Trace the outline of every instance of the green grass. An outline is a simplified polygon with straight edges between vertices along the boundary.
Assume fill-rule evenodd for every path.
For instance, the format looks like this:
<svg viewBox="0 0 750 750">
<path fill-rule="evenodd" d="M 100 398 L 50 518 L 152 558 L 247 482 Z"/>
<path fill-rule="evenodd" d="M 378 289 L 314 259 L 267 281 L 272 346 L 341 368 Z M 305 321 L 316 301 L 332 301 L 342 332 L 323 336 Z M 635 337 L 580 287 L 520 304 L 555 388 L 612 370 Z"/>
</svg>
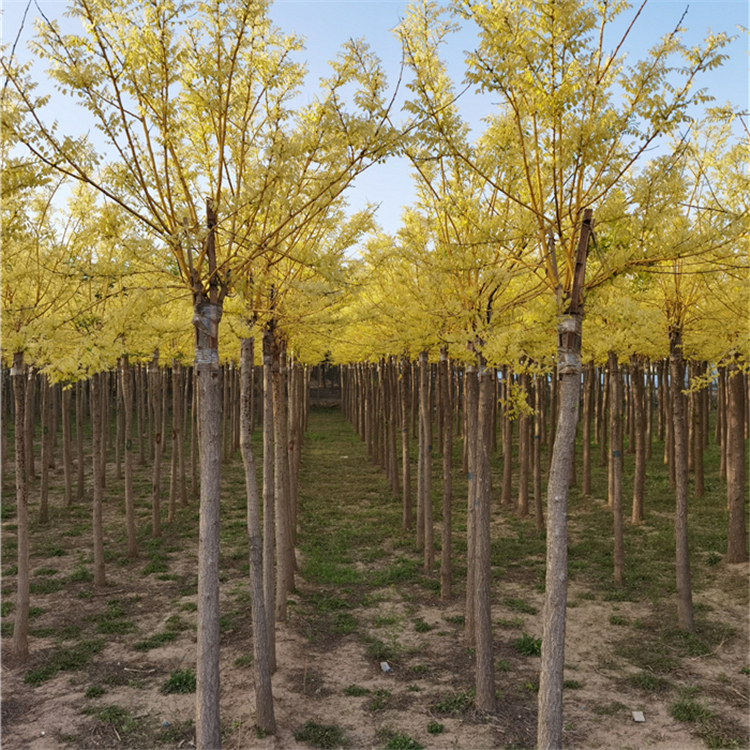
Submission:
<svg viewBox="0 0 750 750">
<path fill-rule="evenodd" d="M 24 683 L 35 686 L 52 678 L 60 671 L 72 671 L 82 669 L 88 665 L 92 658 L 104 648 L 105 641 L 101 639 L 84 641 L 69 647 L 55 649 L 47 658 L 43 664 L 27 672 L 24 678 Z"/>
<path fill-rule="evenodd" d="M 473 701 L 474 691 L 460 691 L 453 693 L 444 695 L 441 700 L 433 704 L 430 708 L 437 713 L 442 714 L 458 714 L 470 707 Z"/>
<path fill-rule="evenodd" d="M 111 705 L 100 708 L 88 708 L 84 709 L 83 713 L 91 715 L 103 723 L 112 725 L 120 735 L 126 735 L 131 733 L 138 727 L 138 720 L 134 717 L 130 711 L 117 705 Z"/>
<path fill-rule="evenodd" d="M 678 721 L 689 722 L 697 722 L 711 718 L 714 714 L 704 705 L 699 703 L 689 696 L 684 696 L 670 704 L 669 711 L 670 715 Z"/>
<path fill-rule="evenodd" d="M 161 693 L 170 694 L 176 693 L 183 694 L 195 693 L 196 689 L 196 677 L 195 672 L 191 669 L 173 671 L 165 682 L 160 689 Z"/>
<path fill-rule="evenodd" d="M 374 712 L 384 710 L 388 704 L 391 693 L 391 689 L 376 689 L 373 693 L 373 697 L 366 705 L 367 709 Z"/>
<path fill-rule="evenodd" d="M 409 735 L 401 732 L 388 733 L 385 744 L 383 746 L 385 750 L 422 750 L 423 746 L 420 744 Z"/>
<path fill-rule="evenodd" d="M 371 691 L 367 688 L 361 687 L 353 684 L 343 689 L 344 695 L 350 696 L 357 697 L 365 695 L 370 694 Z"/>
<path fill-rule="evenodd" d="M 533 637 L 524 632 L 522 636 L 513 643 L 514 649 L 519 653 L 526 656 L 539 656 L 541 653 L 541 648 L 542 640 Z"/>
<path fill-rule="evenodd" d="M 329 750 L 346 747 L 348 743 L 346 736 L 342 728 L 335 724 L 321 724 L 311 720 L 306 722 L 302 728 L 294 733 L 294 738 L 299 742 L 305 742 L 314 747 Z"/>
<path fill-rule="evenodd" d="M 162 632 L 151 636 L 134 644 L 133 649 L 137 651 L 147 651 L 156 648 L 172 641 L 176 640 L 177 636 L 176 632 Z"/>
<path fill-rule="evenodd" d="M 514 611 L 527 614 L 531 614 L 533 615 L 538 613 L 538 609 L 535 607 L 527 603 L 523 599 L 515 598 L 506 598 L 503 599 L 503 605 Z"/>
<path fill-rule="evenodd" d="M 427 732 L 431 734 L 441 734 L 444 730 L 444 726 L 443 724 L 433 720 L 427 726 Z"/>
<path fill-rule="evenodd" d="M 243 668 L 252 665 L 254 658 L 251 654 L 246 654 L 235 659 L 234 664 L 235 666 Z"/>
<path fill-rule="evenodd" d="M 106 693 L 106 689 L 104 687 L 96 685 L 92 685 L 86 690 L 85 697 L 89 699 L 92 699 L 100 697 Z"/>
</svg>

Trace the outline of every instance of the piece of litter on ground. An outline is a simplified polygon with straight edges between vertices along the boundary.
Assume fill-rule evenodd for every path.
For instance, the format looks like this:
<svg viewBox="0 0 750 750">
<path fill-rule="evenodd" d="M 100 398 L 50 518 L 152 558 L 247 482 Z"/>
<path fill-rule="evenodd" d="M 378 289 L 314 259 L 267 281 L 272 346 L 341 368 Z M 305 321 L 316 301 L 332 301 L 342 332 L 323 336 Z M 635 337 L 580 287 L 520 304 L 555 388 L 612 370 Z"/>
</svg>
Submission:
<svg viewBox="0 0 750 750">
<path fill-rule="evenodd" d="M 633 711 L 632 713 L 634 721 L 640 723 L 645 722 L 645 717 L 643 712 L 639 711 Z"/>
<path fill-rule="evenodd" d="M 390 666 L 387 661 L 385 661 L 380 663 L 381 670 L 385 673 L 391 672 L 393 670 Z"/>
</svg>

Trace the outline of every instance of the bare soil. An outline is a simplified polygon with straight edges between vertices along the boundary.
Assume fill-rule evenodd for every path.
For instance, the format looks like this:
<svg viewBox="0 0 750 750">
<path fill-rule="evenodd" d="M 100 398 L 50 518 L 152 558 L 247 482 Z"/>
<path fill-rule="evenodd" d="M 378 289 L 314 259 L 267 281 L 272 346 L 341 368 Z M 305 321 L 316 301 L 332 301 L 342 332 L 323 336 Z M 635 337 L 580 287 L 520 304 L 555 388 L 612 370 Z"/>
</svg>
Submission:
<svg viewBox="0 0 750 750">
<path fill-rule="evenodd" d="M 250 608 L 242 527 L 244 495 L 238 458 L 225 471 L 225 528 L 235 533 L 222 546 L 222 719 L 224 748 L 277 748 L 310 747 L 293 736 L 309 721 L 341 727 L 350 748 L 383 748 L 399 733 L 428 748 L 534 748 L 536 740 L 536 694 L 540 658 L 518 654 L 513 644 L 524 634 L 541 637 L 542 588 L 539 581 L 542 557 L 507 570 L 493 580 L 496 675 L 499 709 L 495 715 L 479 714 L 472 706 L 473 654 L 464 644 L 462 623 L 464 590 L 457 575 L 456 596 L 445 604 L 425 581 L 413 579 L 381 586 L 319 584 L 299 573 L 288 620 L 277 629 L 278 668 L 272 680 L 278 733 L 261 738 L 255 728 Z M 32 594 L 32 606 L 41 609 L 31 622 L 31 658 L 22 665 L 12 657 L 10 636 L 2 641 L 2 749 L 44 750 L 102 748 L 193 748 L 194 695 L 162 693 L 164 683 L 174 671 L 195 668 L 196 504 L 178 510 L 178 521 L 165 527 L 164 541 L 149 543 L 147 534 L 141 534 L 141 555 L 135 562 L 125 559 L 121 483 L 111 478 L 105 510 L 108 540 L 107 586 L 97 590 L 88 580 L 75 581 L 75 572 L 88 567 L 91 548 L 88 505 L 64 510 L 54 489 L 49 527 L 34 526 L 32 534 L 32 582 L 58 580 L 66 583 L 59 591 Z M 571 748 L 656 748 L 668 750 L 750 746 L 748 651 L 748 566 L 713 565 L 694 597 L 703 647 L 691 656 L 688 646 L 663 636 L 673 618 L 674 600 L 617 600 L 575 576 L 570 585 L 566 647 L 565 744 Z M 45 681 L 30 685 L 28 676 L 62 648 L 103 638 L 101 650 L 79 669 L 64 669 Z M 14 517 L 3 522 L 2 603 L 15 603 Z M 712 713 L 704 723 L 677 720 L 670 715 L 670 705 L 688 694 Z M 354 565 L 360 571 L 383 569 L 413 552 L 384 543 L 382 552 Z M 372 471 L 358 440 L 337 449 L 352 471 Z M 645 653 L 654 648 L 672 659 L 661 669 L 638 665 L 639 645 Z M 498 514 L 493 522 L 493 539 L 514 538 L 517 524 Z M 144 651 L 135 646 L 157 633 L 173 633 L 175 639 Z M 103 633 L 109 620 L 133 623 L 121 633 Z M 640 688 L 632 676 L 651 675 L 660 687 Z M 362 508 L 377 509 L 378 500 L 363 490 Z M 138 508 L 145 525 L 149 512 L 145 488 Z M 375 641 L 391 651 L 387 660 L 372 654 Z M 361 695 L 346 694 L 351 685 L 369 691 Z M 52 484 L 63 482 L 59 466 L 52 474 Z M 156 558 L 163 570 L 143 572 Z M 643 711 L 645 722 L 635 723 L 632 712 Z M 306 561 L 301 551 L 297 560 L 303 573 Z M 306 494 L 316 492 L 309 475 Z M 101 710 L 119 706 L 119 714 Z M 2 621 L 12 623 L 13 609 Z M 33 574 L 52 567 L 55 573 Z M 118 607 L 119 617 L 106 618 Z"/>
</svg>

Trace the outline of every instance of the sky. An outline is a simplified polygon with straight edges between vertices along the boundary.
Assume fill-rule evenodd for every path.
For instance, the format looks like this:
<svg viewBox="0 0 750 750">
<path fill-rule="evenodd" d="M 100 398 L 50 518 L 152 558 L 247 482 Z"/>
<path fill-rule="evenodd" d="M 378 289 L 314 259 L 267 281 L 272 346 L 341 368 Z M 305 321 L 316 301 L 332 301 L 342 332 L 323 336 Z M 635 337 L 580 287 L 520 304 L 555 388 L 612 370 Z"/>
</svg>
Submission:
<svg viewBox="0 0 750 750">
<path fill-rule="evenodd" d="M 399 76 L 401 56 L 400 46 L 393 31 L 403 16 L 407 3 L 396 0 L 277 0 L 270 8 L 271 20 L 286 33 L 295 32 L 307 38 L 304 58 L 308 63 L 311 91 L 315 89 L 319 78 L 328 74 L 328 61 L 334 58 L 340 46 L 350 38 L 364 38 L 383 62 L 393 89 Z M 725 31 L 739 37 L 726 49 L 729 58 L 719 70 L 705 75 L 700 85 L 707 87 L 718 103 L 730 102 L 746 111 L 750 106 L 748 35 L 741 33 L 738 27 L 750 28 L 750 1 L 742 0 L 650 0 L 630 35 L 626 48 L 629 62 L 645 56 L 647 50 L 673 29 L 687 10 L 682 24 L 687 30 L 684 40 L 689 44 L 699 44 L 709 28 L 714 32 Z M 351 208 L 357 210 L 372 202 L 378 205 L 377 220 L 385 232 L 394 233 L 399 229 L 402 208 L 413 201 L 413 185 L 408 164 L 403 160 L 393 160 L 374 166 L 358 178 L 348 197 Z M 448 70 L 457 88 L 462 88 L 465 52 L 474 49 L 476 36 L 470 26 L 466 26 L 443 48 Z M 463 119 L 472 126 L 472 135 L 478 136 L 482 129 L 482 118 L 494 112 L 495 102 L 492 98 L 468 91 L 458 100 Z M 3 44 L 12 44 L 20 28 L 28 0 L 0 0 Z M 32 19 L 38 12 L 32 2 L 16 51 L 19 57 L 30 57 L 26 45 L 32 34 Z M 63 0 L 36 0 L 46 17 L 62 19 L 67 3 Z M 65 127 L 67 115 L 73 128 L 80 125 L 68 107 L 56 109 L 54 113 Z M 624 30 L 635 12 L 635 7 L 621 16 L 620 29 Z M 612 52 L 619 39 L 613 33 Z M 43 68 L 38 68 L 38 75 L 43 76 Z"/>
</svg>

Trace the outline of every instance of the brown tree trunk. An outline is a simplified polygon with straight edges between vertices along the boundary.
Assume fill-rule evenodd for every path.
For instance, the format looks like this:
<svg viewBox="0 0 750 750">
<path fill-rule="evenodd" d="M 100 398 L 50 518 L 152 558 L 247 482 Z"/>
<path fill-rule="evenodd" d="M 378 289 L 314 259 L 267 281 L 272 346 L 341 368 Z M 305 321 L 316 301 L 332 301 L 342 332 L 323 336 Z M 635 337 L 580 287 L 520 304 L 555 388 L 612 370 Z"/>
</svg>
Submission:
<svg viewBox="0 0 750 750">
<path fill-rule="evenodd" d="M 401 415 L 402 478 L 403 489 L 402 504 L 402 529 L 407 530 L 411 529 L 413 522 L 409 450 L 409 386 L 410 362 L 403 356 L 401 362 L 401 386 L 400 393 Z"/>
<path fill-rule="evenodd" d="M 682 340 L 681 331 L 673 329 L 670 333 L 670 358 L 672 407 L 674 452 L 676 506 L 675 517 L 676 567 L 678 625 L 683 631 L 694 632 L 689 556 L 688 531 L 688 485 L 687 456 L 688 452 L 686 414 L 683 391 L 685 384 L 685 368 L 682 351 Z"/>
<path fill-rule="evenodd" d="M 645 399 L 646 430 L 645 443 L 645 459 L 649 461 L 652 457 L 653 419 L 653 369 L 649 360 L 646 360 L 647 364 L 646 368 L 647 376 Z"/>
<path fill-rule="evenodd" d="M 252 446 L 251 431 L 253 405 L 252 398 L 252 384 L 254 339 L 248 338 L 241 341 L 240 388 L 240 446 L 245 472 L 247 496 L 247 516 L 249 555 L 250 589 L 252 605 L 251 612 L 253 631 L 255 696 L 256 700 L 256 723 L 258 728 L 267 733 L 276 733 L 269 656 L 269 648 L 263 575 L 263 546 L 262 542 L 256 467 Z"/>
<path fill-rule="evenodd" d="M 493 408 L 492 403 L 495 392 L 492 369 L 485 366 L 480 359 L 477 431 L 477 471 L 474 527 L 475 545 L 475 564 L 476 654 L 476 688 L 475 701 L 479 710 L 490 712 L 496 710 L 492 632 L 491 601 L 490 509 L 491 487 L 490 458 L 491 452 Z"/>
<path fill-rule="evenodd" d="M 145 444 L 144 433 L 145 427 L 146 389 L 143 365 L 138 364 L 134 373 L 134 378 L 136 391 L 137 407 L 136 419 L 139 447 L 139 465 L 145 465 Z"/>
<path fill-rule="evenodd" d="M 102 505 L 104 488 L 101 477 L 102 469 L 101 456 L 105 449 L 101 415 L 102 407 L 102 373 L 96 373 L 91 379 L 91 403 L 92 431 L 93 497 L 93 540 L 94 562 L 94 584 L 100 588 L 106 585 L 103 530 L 103 510 Z"/>
<path fill-rule="evenodd" d="M 123 398 L 124 439 L 125 454 L 124 461 L 125 485 L 125 500 L 126 522 L 128 538 L 128 556 L 134 559 L 138 555 L 133 486 L 133 452 L 132 429 L 133 407 L 133 393 L 132 376 L 127 355 L 120 359 L 120 372 L 121 390 Z"/>
<path fill-rule="evenodd" d="M 118 481 L 122 479 L 122 447 L 124 443 L 123 430 L 123 414 L 122 401 L 123 397 L 122 390 L 122 380 L 115 371 L 115 387 L 116 393 L 115 412 L 116 426 L 115 449 L 115 476 Z M 119 360 L 118 362 L 118 371 L 119 369 Z"/>
<path fill-rule="evenodd" d="M 735 358 L 729 365 L 727 371 L 727 406 L 726 410 L 727 424 L 727 496 L 729 515 L 727 552 L 726 561 L 730 563 L 742 563 L 748 560 L 745 504 L 746 500 L 746 480 L 745 463 L 746 459 L 744 423 L 745 419 L 745 394 L 744 377 L 738 362 Z"/>
<path fill-rule="evenodd" d="M 30 591 L 30 551 L 28 497 L 28 481 L 26 457 L 26 432 L 25 428 L 26 390 L 28 379 L 23 359 L 23 352 L 15 352 L 11 372 L 13 384 L 15 407 L 15 474 L 16 496 L 17 548 L 17 590 L 13 637 L 13 653 L 18 660 L 25 661 L 29 656 L 28 640 Z"/>
<path fill-rule="evenodd" d="M 538 705 L 537 747 L 541 750 L 562 748 L 562 708 L 567 592 L 567 502 L 569 481 L 578 416 L 582 366 L 580 360 L 581 314 L 564 315 L 558 324 L 558 344 L 559 410 L 547 491 L 547 544 L 545 596 Z"/>
<path fill-rule="evenodd" d="M 446 349 L 442 349 L 440 354 L 439 371 L 439 381 L 443 419 L 442 448 L 442 465 L 443 487 L 442 512 L 441 563 L 440 573 L 441 585 L 441 601 L 450 601 L 452 584 L 451 565 L 452 539 L 451 531 L 452 517 L 452 411 L 449 363 Z"/>
<path fill-rule="evenodd" d="M 558 420 L 559 408 L 559 389 L 560 383 L 557 374 L 556 364 L 553 364 L 551 376 L 550 396 L 549 425 L 548 445 L 550 448 L 548 455 L 547 470 L 550 471 L 553 458 L 553 447 L 555 443 Z"/>
<path fill-rule="evenodd" d="M 703 430 L 704 422 L 703 416 L 704 396 L 704 389 L 701 388 L 691 393 L 693 401 L 693 410 L 692 419 L 694 439 L 692 444 L 693 460 L 694 482 L 694 494 L 696 498 L 702 498 L 705 492 L 704 481 L 704 464 L 703 460 L 704 444 L 704 434 Z M 701 376 L 705 373 L 701 362 L 697 367 L 696 376 Z"/>
</svg>

